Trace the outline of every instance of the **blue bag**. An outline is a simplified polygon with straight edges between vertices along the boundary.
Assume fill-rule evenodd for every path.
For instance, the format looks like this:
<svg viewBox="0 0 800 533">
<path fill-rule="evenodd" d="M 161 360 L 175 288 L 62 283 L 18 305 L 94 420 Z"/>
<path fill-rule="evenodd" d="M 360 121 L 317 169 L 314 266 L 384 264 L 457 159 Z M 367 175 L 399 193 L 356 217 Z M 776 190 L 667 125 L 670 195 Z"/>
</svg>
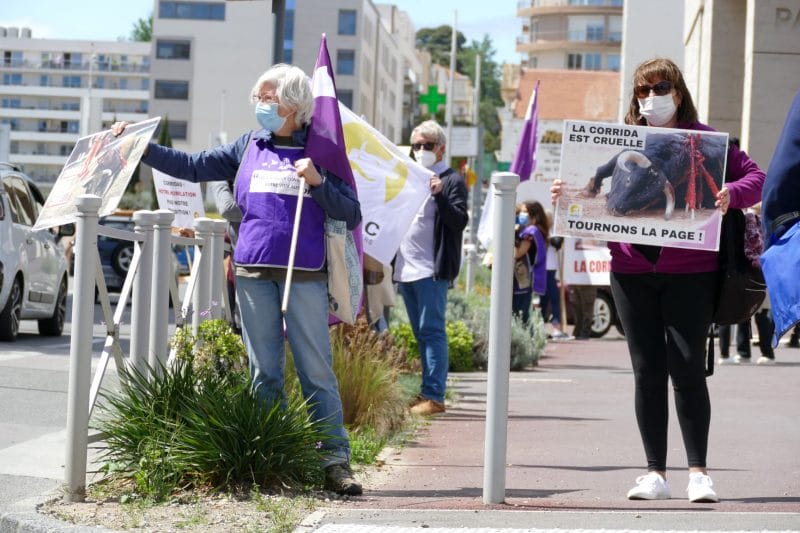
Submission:
<svg viewBox="0 0 800 533">
<path fill-rule="evenodd" d="M 800 282 L 797 277 L 800 270 L 800 221 L 798 221 L 779 237 L 774 239 L 771 245 L 761 256 L 761 264 L 769 295 L 775 330 L 772 341 L 773 347 L 777 347 L 779 339 L 796 324 L 800 321 Z"/>
</svg>

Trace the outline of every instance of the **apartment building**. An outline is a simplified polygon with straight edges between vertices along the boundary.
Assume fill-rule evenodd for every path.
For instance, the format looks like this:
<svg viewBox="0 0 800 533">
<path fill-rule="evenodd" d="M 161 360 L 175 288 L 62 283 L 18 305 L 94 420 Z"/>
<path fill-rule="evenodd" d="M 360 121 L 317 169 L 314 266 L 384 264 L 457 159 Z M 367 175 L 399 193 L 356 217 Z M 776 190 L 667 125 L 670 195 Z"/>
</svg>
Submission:
<svg viewBox="0 0 800 533">
<path fill-rule="evenodd" d="M 151 115 L 168 116 L 174 146 L 187 150 L 200 150 L 236 136 L 256 126 L 252 108 L 248 103 L 249 92 L 256 78 L 272 64 L 274 23 L 270 2 L 232 2 L 200 0 L 175 2 L 154 0 Z M 399 143 L 403 125 L 404 83 L 416 67 L 413 56 L 414 29 L 407 15 L 390 6 L 380 8 L 368 0 L 286 0 L 283 61 L 299 66 L 310 75 L 316 62 L 321 34 L 326 33 L 339 99 L 372 124 L 391 140 Z"/>
<path fill-rule="evenodd" d="M 46 189 L 54 182 L 79 137 L 108 127 L 115 120 L 139 121 L 149 117 L 150 61 L 150 43 L 131 42 L 36 39 L 29 28 L 0 27 L 0 123 L 8 128 L 8 160 L 12 163 L 23 165 L 26 172 Z"/>
<path fill-rule="evenodd" d="M 519 0 L 517 14 L 523 21 L 521 34 L 517 39 L 516 51 L 528 56 L 522 64 L 528 68 L 620 71 L 621 60 L 623 0 Z"/>
</svg>

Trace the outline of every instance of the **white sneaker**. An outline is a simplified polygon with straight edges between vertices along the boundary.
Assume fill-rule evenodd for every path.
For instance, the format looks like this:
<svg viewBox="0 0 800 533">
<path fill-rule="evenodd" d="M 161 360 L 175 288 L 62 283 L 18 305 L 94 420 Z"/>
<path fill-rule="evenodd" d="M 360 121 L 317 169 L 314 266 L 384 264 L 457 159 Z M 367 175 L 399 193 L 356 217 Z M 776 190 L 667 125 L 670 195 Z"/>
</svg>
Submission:
<svg viewBox="0 0 800 533">
<path fill-rule="evenodd" d="M 757 361 L 758 366 L 759 365 L 771 365 L 775 363 L 775 359 L 764 356 L 761 356 Z"/>
<path fill-rule="evenodd" d="M 713 482 L 709 476 L 699 472 L 694 472 L 689 474 L 689 483 L 686 489 L 689 501 L 695 503 L 714 503 L 719 502 L 719 498 L 713 489 Z"/>
<path fill-rule="evenodd" d="M 720 357 L 717 362 L 718 365 L 729 365 L 736 364 L 734 360 L 733 360 L 729 357 Z"/>
<path fill-rule="evenodd" d="M 748 364 L 752 361 L 750 357 L 741 357 L 743 356 L 737 354 L 734 359 L 735 363 L 738 364 Z"/>
<path fill-rule="evenodd" d="M 563 341 L 574 340 L 574 337 L 562 331 L 554 331 L 551 335 L 551 340 L 556 341 Z"/>
<path fill-rule="evenodd" d="M 628 491 L 627 498 L 633 500 L 658 500 L 671 498 L 671 490 L 668 482 L 656 472 L 650 472 L 646 475 L 640 476 L 636 478 L 636 486 Z"/>
</svg>

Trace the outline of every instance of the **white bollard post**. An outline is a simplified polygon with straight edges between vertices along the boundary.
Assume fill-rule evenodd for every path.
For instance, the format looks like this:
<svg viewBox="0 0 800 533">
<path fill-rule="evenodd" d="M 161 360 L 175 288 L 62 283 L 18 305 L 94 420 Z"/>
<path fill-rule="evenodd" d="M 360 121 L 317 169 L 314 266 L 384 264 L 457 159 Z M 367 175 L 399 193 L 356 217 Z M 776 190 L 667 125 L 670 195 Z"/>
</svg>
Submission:
<svg viewBox="0 0 800 533">
<path fill-rule="evenodd" d="M 136 232 L 144 234 L 144 240 L 140 245 L 140 259 L 138 268 L 133 281 L 133 291 L 131 305 L 131 328 L 130 365 L 143 375 L 147 374 L 147 369 L 149 342 L 149 320 L 151 309 L 151 294 L 153 265 L 154 227 L 156 216 L 153 211 L 141 210 L 133 213 L 134 228 Z"/>
<path fill-rule="evenodd" d="M 195 262 L 195 266 L 198 270 L 197 281 L 193 298 L 192 332 L 196 336 L 200 323 L 208 317 L 211 304 L 211 284 L 212 240 L 215 223 L 213 219 L 203 217 L 194 220 L 195 237 L 201 240 L 201 256 L 199 262 Z"/>
<path fill-rule="evenodd" d="M 211 257 L 209 273 L 210 277 L 211 298 L 212 304 L 210 318 L 223 318 L 223 312 L 222 304 L 224 300 L 222 292 L 228 290 L 223 282 L 225 278 L 223 266 L 224 254 L 224 237 L 227 226 L 227 222 L 223 220 L 213 220 L 211 244 Z"/>
<path fill-rule="evenodd" d="M 491 180 L 494 186 L 493 235 L 494 256 L 492 269 L 487 390 L 487 410 L 485 430 L 485 442 L 483 502 L 487 504 L 503 503 L 505 495 L 505 468 L 507 452 L 507 422 L 510 361 L 510 348 L 514 235 L 514 225 L 516 190 L 520 180 L 518 175 L 507 172 L 495 172 Z"/>
<path fill-rule="evenodd" d="M 67 409 L 65 482 L 64 501 L 69 502 L 83 502 L 85 498 L 88 434 L 89 404 L 91 380 L 91 364 L 94 310 L 94 300 L 98 221 L 98 213 L 101 203 L 100 197 L 89 195 L 80 195 L 76 201 L 78 212 L 76 223 L 76 234 L 74 254 L 75 261 L 72 314 L 72 328 L 70 340 L 70 356 Z"/>
<path fill-rule="evenodd" d="M 168 210 L 159 210 L 154 211 L 153 269 L 150 302 L 150 324 L 148 362 L 151 368 L 155 371 L 165 364 L 168 356 L 169 295 L 170 285 L 170 278 L 173 274 L 171 239 L 171 225 L 174 218 L 174 213 Z"/>
</svg>

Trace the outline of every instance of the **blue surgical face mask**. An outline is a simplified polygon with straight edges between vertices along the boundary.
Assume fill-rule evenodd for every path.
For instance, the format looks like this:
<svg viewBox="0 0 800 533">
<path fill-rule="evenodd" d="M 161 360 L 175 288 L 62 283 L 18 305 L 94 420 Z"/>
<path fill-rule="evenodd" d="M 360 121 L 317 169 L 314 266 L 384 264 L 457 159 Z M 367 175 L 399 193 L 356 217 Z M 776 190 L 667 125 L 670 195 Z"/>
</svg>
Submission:
<svg viewBox="0 0 800 533">
<path fill-rule="evenodd" d="M 278 115 L 278 104 L 266 104 L 258 103 L 255 108 L 256 119 L 261 127 L 270 132 L 274 133 L 281 129 L 286 122 L 286 118 Z"/>
<path fill-rule="evenodd" d="M 529 215 L 526 213 L 521 213 L 517 215 L 516 220 L 517 224 L 521 226 L 527 226 L 529 222 Z"/>
</svg>

